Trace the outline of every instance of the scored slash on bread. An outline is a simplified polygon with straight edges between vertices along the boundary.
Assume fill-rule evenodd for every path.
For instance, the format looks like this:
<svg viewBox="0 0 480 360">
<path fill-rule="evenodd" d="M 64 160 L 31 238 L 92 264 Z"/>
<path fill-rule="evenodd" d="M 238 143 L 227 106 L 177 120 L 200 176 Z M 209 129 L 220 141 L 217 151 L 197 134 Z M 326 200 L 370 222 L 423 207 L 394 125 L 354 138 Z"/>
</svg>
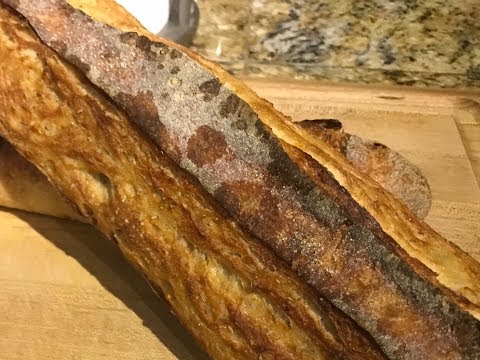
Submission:
<svg viewBox="0 0 480 360">
<path fill-rule="evenodd" d="M 122 146 L 121 131 L 104 134 L 124 121 L 110 116 L 118 110 L 100 95 L 65 98 L 72 111 L 86 99 L 92 102 L 97 120 L 81 131 L 61 117 L 46 121 L 63 126 L 57 134 L 46 134 L 37 128 L 44 122 L 42 106 L 27 106 L 19 92 L 34 104 L 31 85 L 35 78 L 18 80 L 19 75 L 0 69 L 1 133 L 44 173 L 106 235 L 117 240 L 125 255 L 165 289 L 170 288 L 154 263 L 164 259 L 165 246 L 182 247 L 185 239 L 160 227 L 153 231 L 169 244 L 157 243 L 156 253 L 151 249 L 153 239 L 145 217 L 151 215 L 150 207 L 127 199 L 138 192 L 132 184 L 143 190 L 137 199 L 148 202 L 159 196 L 165 201 L 174 198 L 182 204 L 200 191 L 204 196 L 183 207 L 194 212 L 189 214 L 165 211 L 165 216 L 180 222 L 195 218 L 196 231 L 213 230 L 204 217 L 206 211 L 221 219 L 232 217 L 238 225 L 224 230 L 229 237 L 238 229 L 246 230 L 266 245 L 321 296 L 326 297 L 368 331 L 388 357 L 399 359 L 477 359 L 480 354 L 480 265 L 454 245 L 448 242 L 419 220 L 398 200 L 356 169 L 333 147 L 304 128 L 290 123 L 282 114 L 216 65 L 188 50 L 138 29 L 139 34 L 123 32 L 100 23 L 60 1 L 4 1 L 23 15 L 43 41 L 106 93 L 157 145 L 148 142 L 148 149 L 167 154 L 173 162 L 165 172 L 183 179 L 180 195 L 170 191 L 177 183 L 171 178 L 159 184 L 159 190 L 143 184 L 163 176 L 148 170 L 158 162 L 122 155 L 123 166 L 110 162 L 111 151 L 118 157 Z M 260 310 L 264 314 L 269 310 L 236 307 L 237 311 L 223 313 L 227 307 L 217 309 L 228 326 L 234 326 L 247 342 L 243 350 L 264 353 L 273 358 L 319 358 L 322 351 L 343 358 L 380 356 L 357 331 L 351 334 L 365 348 L 358 354 L 358 346 L 345 338 L 344 348 L 336 342 L 309 342 L 312 330 L 301 321 L 294 311 L 286 316 L 292 342 L 284 343 L 282 322 L 274 316 L 270 331 L 253 319 Z M 18 64 L 38 75 L 29 60 L 38 55 L 38 43 L 25 55 L 23 37 L 9 35 L 2 46 Z M 72 69 L 53 73 L 60 99 L 78 88 L 78 74 Z M 204 343 L 207 330 L 187 320 L 183 311 L 179 316 L 213 357 L 229 357 Z M 218 327 L 223 321 L 209 321 L 216 329 L 213 339 L 225 344 L 224 334 Z M 186 246 L 185 254 L 192 263 L 197 260 L 197 248 Z M 67 133 L 83 139 L 84 148 L 78 148 L 66 137 Z M 115 177 L 120 169 L 134 181 L 123 189 L 122 177 Z M 52 135 L 64 148 L 61 158 L 51 142 Z M 207 305 L 200 310 L 210 314 L 212 303 L 198 295 Z M 115 142 L 119 149 L 100 147 L 106 142 Z M 172 284 L 183 284 L 184 278 L 173 275 Z M 194 300 L 202 289 L 194 288 L 189 291 Z M 51 58 L 51 54 L 43 60 L 52 71 Z M 20 46 L 21 55 L 11 51 L 12 46 Z M 141 138 L 135 138 L 136 145 L 144 144 Z M 316 354 L 305 352 L 311 345 Z M 235 344 L 229 344 L 226 350 L 233 351 Z M 16 91 L 1 84 L 13 84 Z M 269 291 L 286 289 L 280 285 Z M 181 168 L 191 174 L 184 177 Z M 233 262 L 228 255 L 222 260 Z M 202 284 L 202 278 L 192 283 Z M 232 275 L 238 276 L 236 267 Z"/>
</svg>

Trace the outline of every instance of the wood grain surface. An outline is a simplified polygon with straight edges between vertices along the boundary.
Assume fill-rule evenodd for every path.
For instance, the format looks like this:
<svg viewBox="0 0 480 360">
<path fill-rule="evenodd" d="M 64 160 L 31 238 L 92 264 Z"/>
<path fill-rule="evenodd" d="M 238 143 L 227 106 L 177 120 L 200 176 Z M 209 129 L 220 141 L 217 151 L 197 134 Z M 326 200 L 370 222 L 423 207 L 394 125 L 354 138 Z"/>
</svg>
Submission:
<svg viewBox="0 0 480 360">
<path fill-rule="evenodd" d="M 0 211 L 0 359 L 200 359 L 205 357 L 168 309 L 165 303 L 157 297 L 144 281 L 122 258 L 118 251 L 89 226 L 74 222 L 4 209 Z M 248 83 L 262 95 L 295 120 L 322 118 L 337 118 L 343 122 L 346 131 L 381 142 L 398 151 L 420 168 L 427 177 L 431 185 L 433 204 L 427 223 L 480 261 L 480 103 L 480 92 L 464 92 L 363 87 L 247 79 Z"/>
</svg>

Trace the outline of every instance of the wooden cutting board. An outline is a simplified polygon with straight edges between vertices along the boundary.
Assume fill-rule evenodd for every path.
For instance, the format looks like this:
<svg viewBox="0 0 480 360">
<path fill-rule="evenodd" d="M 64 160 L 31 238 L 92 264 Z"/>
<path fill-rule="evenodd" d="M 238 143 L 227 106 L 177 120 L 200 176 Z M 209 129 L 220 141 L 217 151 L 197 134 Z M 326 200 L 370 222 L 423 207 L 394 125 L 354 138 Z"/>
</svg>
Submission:
<svg viewBox="0 0 480 360">
<path fill-rule="evenodd" d="M 4 209 L 0 211 L 0 359 L 197 359 L 203 357 L 202 353 L 171 314 L 165 304 L 155 296 L 140 276 L 133 271 L 114 247 L 89 226 L 68 221 Z M 480 92 L 464 92 L 415 90 L 402 88 L 382 88 L 335 86 L 316 83 L 282 82 L 252 79 L 249 83 L 261 95 L 273 102 L 278 108 L 295 119 L 334 118 L 342 120 L 348 132 L 382 142 L 401 153 L 419 167 L 428 178 L 432 190 L 433 206 L 426 222 L 480 260 L 480 104 Z"/>
</svg>

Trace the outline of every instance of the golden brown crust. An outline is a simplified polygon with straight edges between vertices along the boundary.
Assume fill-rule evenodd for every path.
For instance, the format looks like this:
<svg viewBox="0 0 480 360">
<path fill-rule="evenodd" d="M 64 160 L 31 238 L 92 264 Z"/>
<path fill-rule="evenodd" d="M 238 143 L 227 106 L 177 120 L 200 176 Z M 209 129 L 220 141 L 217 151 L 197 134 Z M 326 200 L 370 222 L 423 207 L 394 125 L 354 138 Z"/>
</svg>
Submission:
<svg viewBox="0 0 480 360">
<path fill-rule="evenodd" d="M 402 248 L 389 248 L 392 242 L 382 230 L 374 218 L 358 205 L 323 166 L 294 147 L 284 146 L 291 157 L 308 174 L 315 179 L 317 184 L 348 212 L 349 217 L 357 226 L 350 229 L 350 234 L 336 243 L 336 249 L 331 255 L 332 260 L 328 267 L 329 271 L 345 273 L 344 277 L 331 277 L 324 286 L 329 292 L 327 296 L 336 305 L 349 314 L 370 332 L 385 351 L 393 358 L 423 358 L 450 358 L 475 359 L 478 355 L 478 321 L 469 314 L 455 307 L 445 307 L 445 297 L 439 294 L 434 284 L 425 283 L 412 268 L 402 261 Z M 348 241 L 356 238 L 354 233 L 360 233 L 364 241 Z M 366 233 L 361 224 L 366 225 L 372 233 Z M 338 289 L 348 289 L 348 293 L 344 293 Z"/>
<path fill-rule="evenodd" d="M 182 171 L 141 132 L 129 123 L 125 115 L 114 107 L 105 96 L 90 85 L 86 79 L 56 56 L 49 48 L 42 44 L 20 18 L 0 5 L 0 58 L 4 59 L 0 72 L 0 133 L 41 170 L 64 195 L 77 206 L 79 211 L 108 237 L 116 242 L 126 257 L 145 274 L 154 287 L 160 289 L 180 319 L 212 357 L 218 359 L 249 359 L 259 357 L 266 359 L 313 359 L 332 358 L 367 359 L 383 357 L 371 340 L 348 318 L 298 280 L 287 267 L 258 242 L 235 225 L 210 199 L 196 181 Z"/>
<path fill-rule="evenodd" d="M 457 358 L 474 359 L 479 356 L 480 331 L 479 326 L 480 266 L 473 259 L 418 220 L 396 199 L 360 173 L 329 145 L 310 136 L 299 127 L 288 123 L 288 119 L 219 67 L 188 50 L 151 35 L 122 34 L 115 30 L 98 24 L 57 0 L 32 2 L 23 1 L 5 1 L 15 6 L 26 16 L 42 39 L 75 65 L 122 106 L 173 160 L 192 173 L 238 222 L 259 237 L 321 293 L 326 295 L 370 331 L 388 354 L 396 358 Z M 185 71 L 180 75 L 165 78 L 164 67 L 181 66 Z M 215 151 L 197 151 L 211 141 L 215 141 Z M 94 47 L 101 56 L 92 56 Z M 190 120 L 180 124 L 178 118 Z"/>
<path fill-rule="evenodd" d="M 115 27 L 120 28 L 128 28 L 132 31 L 137 31 L 139 30 L 146 31 L 138 20 L 135 18 L 119 4 L 110 0 L 66 0 L 70 5 L 85 12 L 98 21 L 110 24 Z"/>
</svg>

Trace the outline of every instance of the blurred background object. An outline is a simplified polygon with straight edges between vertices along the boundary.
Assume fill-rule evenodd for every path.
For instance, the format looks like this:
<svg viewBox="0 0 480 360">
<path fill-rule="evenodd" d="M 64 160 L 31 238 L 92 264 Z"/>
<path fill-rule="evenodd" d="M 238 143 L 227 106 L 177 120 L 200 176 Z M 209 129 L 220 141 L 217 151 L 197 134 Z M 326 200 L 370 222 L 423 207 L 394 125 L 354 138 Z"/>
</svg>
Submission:
<svg viewBox="0 0 480 360">
<path fill-rule="evenodd" d="M 163 37 L 184 45 L 190 45 L 197 29 L 199 20 L 199 10 L 194 0 L 170 0 L 169 9 L 169 17 L 166 25 L 158 34 Z"/>
<path fill-rule="evenodd" d="M 115 0 L 132 14 L 151 32 L 181 44 L 186 45 L 190 45 L 194 36 L 198 25 L 199 15 L 198 8 L 194 0 L 158 0 L 154 1 L 148 0 Z"/>
</svg>

